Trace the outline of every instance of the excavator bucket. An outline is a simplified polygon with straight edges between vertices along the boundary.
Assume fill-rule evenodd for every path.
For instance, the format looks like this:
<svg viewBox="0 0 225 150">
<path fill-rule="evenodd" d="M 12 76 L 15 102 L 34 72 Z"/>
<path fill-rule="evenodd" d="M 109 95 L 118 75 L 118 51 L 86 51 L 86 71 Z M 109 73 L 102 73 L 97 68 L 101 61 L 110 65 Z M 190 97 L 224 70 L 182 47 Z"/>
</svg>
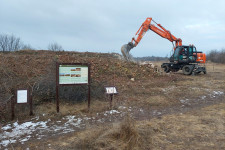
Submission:
<svg viewBox="0 0 225 150">
<path fill-rule="evenodd" d="M 123 56 L 127 61 L 131 61 L 132 59 L 132 57 L 129 53 L 130 50 L 134 47 L 133 44 L 134 43 L 129 42 L 131 43 L 126 44 L 121 47 L 121 51 L 123 55 Z"/>
</svg>

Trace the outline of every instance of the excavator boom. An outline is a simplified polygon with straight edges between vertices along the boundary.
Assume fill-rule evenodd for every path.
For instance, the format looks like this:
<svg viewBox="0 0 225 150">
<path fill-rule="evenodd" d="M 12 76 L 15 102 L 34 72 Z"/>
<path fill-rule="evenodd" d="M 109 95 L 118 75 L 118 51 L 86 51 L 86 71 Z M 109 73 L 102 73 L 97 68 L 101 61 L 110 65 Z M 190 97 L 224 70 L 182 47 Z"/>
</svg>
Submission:
<svg viewBox="0 0 225 150">
<path fill-rule="evenodd" d="M 161 25 L 156 23 L 152 18 L 147 18 L 142 24 L 141 26 L 136 33 L 135 36 L 137 36 L 137 38 L 133 37 L 131 41 L 129 43 L 122 46 L 121 51 L 123 55 L 126 60 L 130 60 L 131 58 L 129 53 L 131 49 L 137 46 L 142 39 L 145 34 L 149 29 L 151 30 L 162 37 L 167 39 L 172 42 L 175 42 L 176 46 L 181 46 L 182 44 L 182 40 L 179 38 L 177 38 L 173 35 L 167 30 L 162 26 Z M 154 22 L 157 26 L 156 26 L 150 22 Z"/>
</svg>

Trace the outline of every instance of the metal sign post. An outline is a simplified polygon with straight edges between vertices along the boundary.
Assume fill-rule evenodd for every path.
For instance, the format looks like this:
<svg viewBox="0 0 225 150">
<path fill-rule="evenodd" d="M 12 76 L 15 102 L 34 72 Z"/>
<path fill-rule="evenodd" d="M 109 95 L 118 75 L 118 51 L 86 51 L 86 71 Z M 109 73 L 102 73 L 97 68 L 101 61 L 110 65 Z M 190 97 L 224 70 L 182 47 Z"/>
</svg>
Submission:
<svg viewBox="0 0 225 150">
<path fill-rule="evenodd" d="M 57 114 L 59 111 L 59 87 L 62 86 L 81 85 L 87 85 L 88 87 L 88 110 L 90 107 L 90 64 L 86 63 L 56 63 L 56 106 Z"/>
</svg>

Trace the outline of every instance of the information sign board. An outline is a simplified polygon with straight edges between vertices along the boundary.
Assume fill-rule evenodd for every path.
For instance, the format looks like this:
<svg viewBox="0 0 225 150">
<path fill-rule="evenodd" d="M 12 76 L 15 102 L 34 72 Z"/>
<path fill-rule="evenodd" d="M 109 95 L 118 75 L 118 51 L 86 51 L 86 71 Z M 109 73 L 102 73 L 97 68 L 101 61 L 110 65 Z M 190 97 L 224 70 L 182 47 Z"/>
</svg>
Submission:
<svg viewBox="0 0 225 150">
<path fill-rule="evenodd" d="M 88 66 L 84 65 L 78 65 L 72 64 L 70 65 L 59 65 L 59 84 L 88 84 Z"/>
</svg>

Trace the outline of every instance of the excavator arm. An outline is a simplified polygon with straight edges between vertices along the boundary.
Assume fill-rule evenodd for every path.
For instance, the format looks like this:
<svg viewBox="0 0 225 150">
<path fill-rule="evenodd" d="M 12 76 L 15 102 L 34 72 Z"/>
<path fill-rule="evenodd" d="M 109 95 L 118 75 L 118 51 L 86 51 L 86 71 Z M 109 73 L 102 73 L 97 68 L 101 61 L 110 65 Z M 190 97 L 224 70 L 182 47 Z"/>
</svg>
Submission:
<svg viewBox="0 0 225 150">
<path fill-rule="evenodd" d="M 126 60 L 130 60 L 131 59 L 130 56 L 129 51 L 133 48 L 137 46 L 142 39 L 145 34 L 149 29 L 151 30 L 160 36 L 167 39 L 172 42 L 175 42 L 176 47 L 177 46 L 181 46 L 182 44 L 182 40 L 179 38 L 177 38 L 173 35 L 167 30 L 162 26 L 161 25 L 156 23 L 152 18 L 147 18 L 143 23 L 136 33 L 135 36 L 137 36 L 137 38 L 133 37 L 131 42 L 122 46 L 121 51 L 123 55 Z M 157 26 L 151 23 L 153 21 Z"/>
</svg>

